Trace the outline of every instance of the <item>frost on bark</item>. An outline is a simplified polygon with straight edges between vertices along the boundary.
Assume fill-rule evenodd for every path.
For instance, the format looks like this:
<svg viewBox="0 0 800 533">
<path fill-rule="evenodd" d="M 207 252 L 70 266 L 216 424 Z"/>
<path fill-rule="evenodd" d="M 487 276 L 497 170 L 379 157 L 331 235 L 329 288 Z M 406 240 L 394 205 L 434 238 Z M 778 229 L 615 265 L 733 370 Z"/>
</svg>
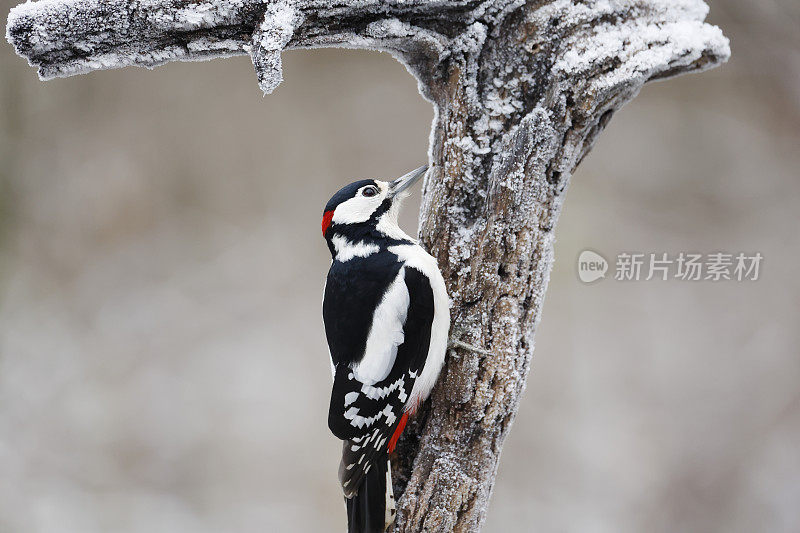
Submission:
<svg viewBox="0 0 800 533">
<path fill-rule="evenodd" d="M 292 48 L 337 47 L 389 50 L 417 78 L 421 92 L 436 110 L 428 156 L 433 167 L 424 184 L 420 239 L 439 260 L 452 300 L 454 348 L 432 397 L 406 431 L 393 466 L 399 508 L 395 531 L 478 531 L 484 520 L 502 446 L 518 407 L 531 362 L 534 336 L 553 259 L 553 231 L 571 174 L 615 112 L 636 95 L 645 82 L 714 67 L 729 58 L 728 42 L 718 28 L 703 23 L 708 9 L 701 0 L 260 0 L 42 0 L 14 7 L 8 18 L 7 38 L 45 79 L 131 65 L 154 66 L 173 60 L 196 60 L 248 53 L 252 58 L 260 87 L 268 94 L 282 81 L 280 52 Z"/>
</svg>

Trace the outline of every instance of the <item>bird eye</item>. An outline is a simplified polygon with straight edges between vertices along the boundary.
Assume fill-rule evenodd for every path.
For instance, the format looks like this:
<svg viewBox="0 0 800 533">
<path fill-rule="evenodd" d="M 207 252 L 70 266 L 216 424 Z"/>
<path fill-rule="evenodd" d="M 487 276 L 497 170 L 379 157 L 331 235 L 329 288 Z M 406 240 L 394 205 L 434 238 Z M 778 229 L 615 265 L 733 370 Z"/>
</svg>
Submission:
<svg viewBox="0 0 800 533">
<path fill-rule="evenodd" d="M 378 194 L 378 191 L 376 187 L 373 186 L 369 186 L 362 190 L 362 195 L 366 197 L 372 197 Z"/>
</svg>

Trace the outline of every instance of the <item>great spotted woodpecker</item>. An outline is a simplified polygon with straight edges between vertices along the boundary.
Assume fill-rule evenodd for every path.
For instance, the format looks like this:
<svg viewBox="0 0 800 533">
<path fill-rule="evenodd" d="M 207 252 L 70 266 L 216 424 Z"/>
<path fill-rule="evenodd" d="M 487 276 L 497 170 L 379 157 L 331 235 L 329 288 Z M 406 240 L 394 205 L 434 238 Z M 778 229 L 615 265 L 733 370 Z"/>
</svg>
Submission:
<svg viewBox="0 0 800 533">
<path fill-rule="evenodd" d="M 442 276 L 435 260 L 418 243 L 399 228 L 397 219 L 401 201 L 408 189 L 428 171 L 424 166 L 391 182 L 367 179 L 355 182 L 339 190 L 324 207 L 321 231 L 333 256 L 324 291 L 323 316 L 332 365 L 333 381 L 328 423 L 333 435 L 344 441 L 339 476 L 347 509 L 349 533 L 381 533 L 394 521 L 395 511 L 388 456 L 393 450 L 408 418 L 429 394 L 436 381 L 444 362 L 450 322 L 449 301 Z"/>
</svg>

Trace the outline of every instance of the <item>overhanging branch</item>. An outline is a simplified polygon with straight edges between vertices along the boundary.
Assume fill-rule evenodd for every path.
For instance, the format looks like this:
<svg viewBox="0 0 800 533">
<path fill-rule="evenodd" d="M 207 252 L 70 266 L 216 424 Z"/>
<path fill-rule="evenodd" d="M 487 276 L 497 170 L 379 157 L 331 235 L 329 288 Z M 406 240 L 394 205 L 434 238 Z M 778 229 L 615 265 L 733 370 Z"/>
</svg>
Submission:
<svg viewBox="0 0 800 533">
<path fill-rule="evenodd" d="M 454 32 L 469 19 L 471 2 L 388 1 L 376 0 L 333 2 L 298 0 L 221 0 L 217 1 L 153 0 L 40 0 L 19 5 L 10 11 L 7 27 L 7 38 L 19 54 L 27 58 L 44 80 L 100 70 L 136 65 L 152 68 L 170 61 L 192 61 L 251 53 L 262 90 L 269 92 L 279 84 L 281 77 L 279 53 L 284 49 L 338 46 L 412 52 L 419 56 L 430 55 L 436 59 L 447 50 L 446 32 Z"/>
<path fill-rule="evenodd" d="M 192 61 L 251 53 L 262 90 L 270 93 L 281 81 L 280 51 L 293 48 L 342 47 L 388 50 L 399 56 L 419 75 L 447 58 L 451 54 L 476 44 L 463 38 L 474 24 L 486 26 L 498 23 L 509 11 L 521 8 L 521 1 L 365 0 L 334 2 L 306 0 L 222 0 L 208 1 L 162 0 L 42 0 L 13 7 L 8 17 L 7 40 L 37 69 L 42 80 L 134 65 L 152 68 L 170 61 Z M 608 17 L 606 24 L 614 26 L 619 19 L 643 24 L 641 30 L 656 31 L 650 41 L 675 44 L 685 52 L 686 64 L 658 72 L 655 76 L 671 75 L 693 67 L 687 64 L 705 56 L 705 65 L 698 63 L 693 68 L 713 65 L 727 57 L 727 42 L 716 28 L 701 24 L 706 11 L 702 2 L 652 2 L 541 2 L 536 11 L 545 16 L 561 17 L 566 24 L 580 24 L 602 15 Z M 587 63 L 608 49 L 602 42 L 596 50 L 572 51 Z M 661 57 L 661 63 L 674 59 L 677 49 Z M 633 31 L 628 34 L 646 38 L 646 32 Z M 646 27 L 652 21 L 660 27 Z M 659 25 L 683 25 L 672 28 Z"/>
</svg>

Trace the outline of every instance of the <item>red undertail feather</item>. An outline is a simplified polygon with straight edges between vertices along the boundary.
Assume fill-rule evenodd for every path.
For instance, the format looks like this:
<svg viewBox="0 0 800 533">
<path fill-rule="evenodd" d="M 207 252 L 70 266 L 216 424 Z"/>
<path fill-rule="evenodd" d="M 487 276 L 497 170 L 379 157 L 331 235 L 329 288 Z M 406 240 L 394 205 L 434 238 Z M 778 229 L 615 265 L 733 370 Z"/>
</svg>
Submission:
<svg viewBox="0 0 800 533">
<path fill-rule="evenodd" d="M 334 210 L 330 210 L 324 212 L 321 225 L 323 238 L 324 237 L 330 225 L 334 214 Z"/>
<path fill-rule="evenodd" d="M 392 453 L 394 450 L 398 440 L 403 431 L 407 421 L 408 417 L 408 413 L 403 413 L 403 414 L 394 433 L 389 441 L 387 448 L 388 453 Z"/>
</svg>

